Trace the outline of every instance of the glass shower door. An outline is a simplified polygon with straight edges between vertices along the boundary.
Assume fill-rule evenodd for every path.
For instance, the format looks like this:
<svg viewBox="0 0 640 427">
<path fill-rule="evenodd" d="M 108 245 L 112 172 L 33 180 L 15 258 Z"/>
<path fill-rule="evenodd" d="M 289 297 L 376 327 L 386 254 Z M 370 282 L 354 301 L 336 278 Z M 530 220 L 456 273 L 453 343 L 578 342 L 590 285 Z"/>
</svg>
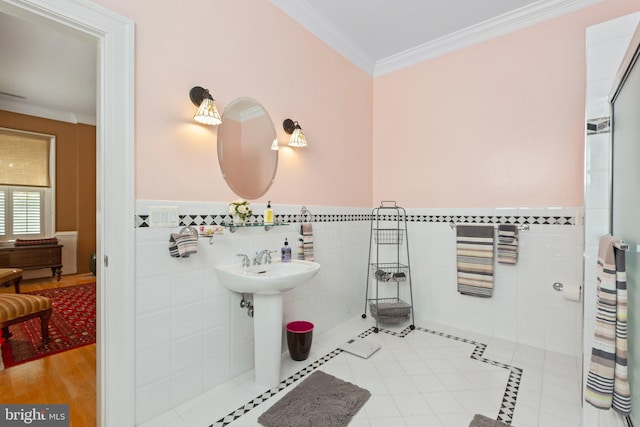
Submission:
<svg viewBox="0 0 640 427">
<path fill-rule="evenodd" d="M 627 58 L 629 65 L 612 100 L 612 211 L 611 226 L 612 234 L 631 245 L 626 254 L 626 263 L 628 294 L 628 337 L 629 355 L 628 366 L 632 400 L 631 417 L 635 425 L 640 425 L 640 291 L 640 254 L 636 248 L 640 243 L 640 64 L 635 64 L 638 54 L 636 49 L 634 54 Z M 637 38 L 633 38 L 637 47 Z"/>
</svg>

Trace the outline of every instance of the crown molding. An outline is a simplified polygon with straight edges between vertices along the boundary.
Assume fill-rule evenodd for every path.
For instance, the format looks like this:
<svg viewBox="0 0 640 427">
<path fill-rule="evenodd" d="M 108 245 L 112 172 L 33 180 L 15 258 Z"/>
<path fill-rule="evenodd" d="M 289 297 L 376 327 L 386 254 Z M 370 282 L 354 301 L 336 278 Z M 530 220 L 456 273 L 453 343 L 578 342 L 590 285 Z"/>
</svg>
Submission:
<svg viewBox="0 0 640 427">
<path fill-rule="evenodd" d="M 491 19 L 385 58 L 375 61 L 341 31 L 321 15 L 305 1 L 295 0 L 271 0 L 271 2 L 308 30 L 370 75 L 377 76 L 392 72 L 447 53 L 496 37 L 596 4 L 603 0 L 541 0 Z"/>
<path fill-rule="evenodd" d="M 233 120 L 237 122 L 243 122 L 264 116 L 266 113 L 264 109 L 259 105 L 255 105 L 241 111 L 231 110 L 225 110 L 224 114 L 225 118 Z"/>
<path fill-rule="evenodd" d="M 376 64 L 375 60 L 372 58 L 338 28 L 326 19 L 305 1 L 293 0 L 269 0 L 275 5 L 301 25 L 347 59 L 370 75 L 373 75 Z"/>
<path fill-rule="evenodd" d="M 67 112 L 31 104 L 4 99 L 0 99 L 0 110 L 53 120 L 75 124 L 82 123 L 96 126 L 96 118 L 85 115 L 77 115 L 72 112 Z"/>
<path fill-rule="evenodd" d="M 432 41 L 407 50 L 381 60 L 377 61 L 373 75 L 378 76 L 398 70 L 432 58 L 500 36 L 575 11 L 602 1 L 603 0 L 542 0 L 475 25 Z"/>
</svg>

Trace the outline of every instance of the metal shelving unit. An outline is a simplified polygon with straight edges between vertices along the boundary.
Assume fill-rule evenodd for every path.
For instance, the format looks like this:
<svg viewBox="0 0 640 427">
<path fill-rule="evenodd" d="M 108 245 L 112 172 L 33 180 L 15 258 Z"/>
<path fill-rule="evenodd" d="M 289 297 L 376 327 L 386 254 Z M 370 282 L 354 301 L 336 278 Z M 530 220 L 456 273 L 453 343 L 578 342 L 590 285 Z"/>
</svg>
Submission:
<svg viewBox="0 0 640 427">
<path fill-rule="evenodd" d="M 370 243 L 364 313 L 362 317 L 367 318 L 367 308 L 371 316 L 376 319 L 375 332 L 379 332 L 379 324 L 396 324 L 410 321 L 410 329 L 415 329 L 414 320 L 412 289 L 409 256 L 408 236 L 405 209 L 396 205 L 396 201 L 382 201 L 380 206 L 372 210 L 371 220 Z"/>
</svg>

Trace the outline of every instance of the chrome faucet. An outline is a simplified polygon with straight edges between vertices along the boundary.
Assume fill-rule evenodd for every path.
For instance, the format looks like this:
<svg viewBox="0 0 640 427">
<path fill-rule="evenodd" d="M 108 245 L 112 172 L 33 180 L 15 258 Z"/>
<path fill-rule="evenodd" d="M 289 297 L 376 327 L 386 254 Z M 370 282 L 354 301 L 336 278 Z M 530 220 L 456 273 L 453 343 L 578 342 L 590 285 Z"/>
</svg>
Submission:
<svg viewBox="0 0 640 427">
<path fill-rule="evenodd" d="M 237 256 L 243 257 L 242 263 L 243 267 L 248 267 L 251 265 L 248 256 L 245 254 L 239 253 L 241 254 L 237 254 Z"/>
<path fill-rule="evenodd" d="M 270 264 L 271 262 L 271 253 L 272 252 L 267 249 L 262 250 L 258 253 L 257 251 L 256 255 L 253 260 L 253 264 L 256 265 L 260 265 L 261 263 L 262 258 L 264 258 L 264 263 L 266 264 Z"/>
</svg>

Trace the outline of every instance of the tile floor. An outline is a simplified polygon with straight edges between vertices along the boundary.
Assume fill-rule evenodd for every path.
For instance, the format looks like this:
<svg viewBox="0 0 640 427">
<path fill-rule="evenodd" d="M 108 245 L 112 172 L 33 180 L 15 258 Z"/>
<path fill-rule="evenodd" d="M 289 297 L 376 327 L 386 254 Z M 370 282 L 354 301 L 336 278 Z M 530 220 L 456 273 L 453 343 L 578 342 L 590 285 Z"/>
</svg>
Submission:
<svg viewBox="0 0 640 427">
<path fill-rule="evenodd" d="M 581 423 L 581 390 L 579 370 L 580 362 L 576 358 L 417 320 L 415 329 L 386 327 L 377 334 L 372 333 L 373 319 L 358 316 L 325 333 L 314 336 L 311 354 L 306 361 L 296 362 L 287 356 L 283 359 L 282 372 L 283 381 L 277 389 L 267 390 L 253 382 L 253 370 L 241 375 L 145 423 L 141 427 L 173 426 L 178 427 L 238 427 L 259 426 L 257 418 L 314 370 L 318 369 L 369 390 L 372 396 L 350 423 L 351 427 L 380 427 L 423 426 L 466 427 L 477 412 L 518 427 L 579 427 Z M 335 349 L 342 343 L 356 335 L 381 344 L 382 348 L 367 360 Z"/>
</svg>

